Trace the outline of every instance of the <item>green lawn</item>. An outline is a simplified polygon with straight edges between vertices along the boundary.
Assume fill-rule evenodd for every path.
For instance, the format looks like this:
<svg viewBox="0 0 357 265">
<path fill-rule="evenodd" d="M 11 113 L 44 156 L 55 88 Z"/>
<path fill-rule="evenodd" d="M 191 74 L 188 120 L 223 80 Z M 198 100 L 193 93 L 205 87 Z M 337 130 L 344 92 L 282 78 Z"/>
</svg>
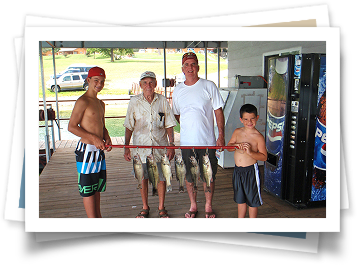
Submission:
<svg viewBox="0 0 357 265">
<path fill-rule="evenodd" d="M 135 53 L 133 58 L 129 58 L 110 62 L 110 58 L 106 58 L 99 55 L 93 56 L 80 55 L 56 56 L 55 59 L 57 73 L 64 71 L 70 65 L 76 63 L 84 63 L 88 65 L 96 65 L 102 67 L 106 72 L 106 81 L 105 86 L 99 95 L 113 95 L 128 94 L 128 91 L 131 87 L 132 82 L 137 82 L 142 72 L 149 70 L 155 72 L 158 77 L 158 87 L 162 84 L 161 79 L 164 74 L 163 55 L 155 52 L 151 53 Z M 167 78 L 172 78 L 181 73 L 181 63 L 182 53 L 168 53 L 166 56 L 166 74 Z M 106 119 L 106 125 L 112 137 L 120 136 L 124 136 L 124 126 L 123 128 L 124 119 Z M 45 84 L 53 73 L 53 61 L 52 56 L 43 56 L 44 76 Z M 106 108 L 106 116 L 125 116 L 126 112 L 126 108 L 110 104 Z M 216 54 L 208 54 L 208 74 L 217 72 L 218 70 Z M 64 97 L 78 97 L 84 93 L 83 89 L 76 91 L 63 91 L 58 94 L 59 98 Z M 60 106 L 60 118 L 69 118 L 73 109 L 73 105 L 67 106 Z M 200 65 L 200 76 L 204 77 L 204 54 L 197 54 Z M 41 69 L 39 69 L 39 99 L 43 98 L 41 83 Z M 226 70 L 228 66 L 227 60 L 221 59 L 220 61 L 221 71 Z M 46 88 L 46 98 L 55 97 L 55 93 Z M 175 131 L 179 132 L 179 126 L 175 126 Z"/>
<path fill-rule="evenodd" d="M 61 55 L 55 57 L 56 67 L 56 72 L 58 73 L 63 71 L 70 65 L 76 63 L 84 63 L 88 65 L 96 65 L 102 67 L 106 72 L 106 84 L 101 94 L 127 94 L 131 86 L 132 81 L 124 82 L 122 81 L 130 79 L 137 80 L 142 72 L 149 70 L 155 72 L 157 76 L 163 76 L 164 74 L 163 55 L 159 55 L 158 53 L 135 53 L 133 58 L 118 60 L 110 63 L 110 58 L 105 58 L 99 55 L 86 57 L 86 55 L 69 55 L 65 57 Z M 181 60 L 182 56 L 181 52 L 176 54 L 166 54 L 166 74 L 167 78 L 172 78 L 181 73 Z M 44 74 L 44 79 L 45 83 L 50 79 L 50 75 L 53 75 L 53 61 L 52 56 L 43 56 Z M 208 59 L 208 74 L 217 72 L 217 56 L 213 54 L 209 54 Z M 64 91 L 59 93 L 59 97 L 64 96 L 78 96 L 84 93 L 84 91 Z M 204 54 L 198 54 L 199 61 L 201 67 L 200 74 L 204 76 Z M 227 61 L 223 59 L 220 59 L 221 70 L 226 70 L 228 66 Z M 39 68 L 39 97 L 42 98 L 41 75 Z M 55 93 L 47 89 L 46 90 L 46 97 L 54 97 Z M 162 85 L 161 80 L 158 80 L 158 85 Z"/>
</svg>

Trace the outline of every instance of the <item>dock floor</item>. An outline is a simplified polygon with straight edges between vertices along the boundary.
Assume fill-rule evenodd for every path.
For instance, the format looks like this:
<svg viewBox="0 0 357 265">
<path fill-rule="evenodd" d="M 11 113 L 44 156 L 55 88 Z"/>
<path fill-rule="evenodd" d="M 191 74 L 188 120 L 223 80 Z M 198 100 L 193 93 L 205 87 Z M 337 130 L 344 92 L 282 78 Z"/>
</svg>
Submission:
<svg viewBox="0 0 357 265">
<path fill-rule="evenodd" d="M 86 218 L 82 198 L 78 193 L 77 175 L 74 151 L 77 141 L 57 141 L 55 151 L 39 177 L 39 218 Z M 137 182 L 132 173 L 132 163 L 124 160 L 122 148 L 115 148 L 110 152 L 106 152 L 107 174 L 107 187 L 105 192 L 101 193 L 101 211 L 103 218 L 134 218 L 139 212 L 142 207 L 140 192 L 137 188 Z M 285 201 L 262 190 L 262 198 L 264 203 L 258 210 L 258 218 L 326 218 L 326 207 L 319 207 L 298 209 Z M 217 218 L 237 218 L 237 205 L 233 200 L 232 178 L 233 168 L 225 169 L 219 167 L 216 177 L 216 186 L 213 201 L 213 209 L 216 214 Z M 178 181 L 173 176 L 172 185 L 173 191 L 166 192 L 165 206 L 170 218 L 184 218 L 184 214 L 189 210 L 190 205 L 187 192 L 179 193 Z M 198 213 L 197 218 L 204 218 L 204 207 L 205 199 L 202 184 L 199 183 L 197 196 L 198 206 Z M 158 196 L 152 196 L 149 190 L 150 218 L 157 218 Z M 113 144 L 123 144 L 122 138 L 112 138 Z M 171 160 L 172 172 L 174 173 L 174 164 Z M 262 174 L 263 167 L 260 168 Z"/>
</svg>

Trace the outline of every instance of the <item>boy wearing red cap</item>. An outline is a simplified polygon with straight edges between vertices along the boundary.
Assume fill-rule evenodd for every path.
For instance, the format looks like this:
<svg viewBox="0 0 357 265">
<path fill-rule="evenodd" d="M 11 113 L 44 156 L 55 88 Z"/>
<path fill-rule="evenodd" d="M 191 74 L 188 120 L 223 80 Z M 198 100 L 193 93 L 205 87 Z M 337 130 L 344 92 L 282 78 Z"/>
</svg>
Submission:
<svg viewBox="0 0 357 265">
<path fill-rule="evenodd" d="M 105 71 L 99 67 L 94 67 L 89 70 L 87 79 L 88 85 L 88 90 L 76 101 L 68 126 L 68 131 L 82 138 L 77 145 L 75 153 L 76 157 L 78 176 L 78 185 L 80 194 L 83 198 L 84 207 L 89 218 L 101 218 L 100 205 L 100 193 L 106 190 L 106 167 L 104 150 L 110 151 L 112 147 L 106 147 L 106 145 L 111 145 L 112 143 L 105 125 L 105 103 L 97 98 L 97 94 L 103 89 L 105 80 Z"/>
</svg>

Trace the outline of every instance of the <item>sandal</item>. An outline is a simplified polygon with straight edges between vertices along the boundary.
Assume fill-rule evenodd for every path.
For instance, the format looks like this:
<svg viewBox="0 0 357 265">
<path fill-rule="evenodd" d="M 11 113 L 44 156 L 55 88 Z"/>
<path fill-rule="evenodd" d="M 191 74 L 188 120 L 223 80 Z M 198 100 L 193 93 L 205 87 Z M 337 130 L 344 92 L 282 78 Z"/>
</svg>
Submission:
<svg viewBox="0 0 357 265">
<path fill-rule="evenodd" d="M 212 217 L 210 216 L 215 216 L 211 218 L 215 218 L 216 218 L 216 214 L 212 211 L 210 212 L 205 212 L 206 218 L 210 218 Z"/>
<path fill-rule="evenodd" d="M 162 218 L 169 217 L 169 216 L 166 210 L 165 211 L 165 207 L 164 209 L 158 210 L 158 214 L 159 218 Z"/>
<path fill-rule="evenodd" d="M 185 218 L 195 218 L 197 215 L 198 211 L 189 211 L 185 214 Z M 186 217 L 186 214 L 190 215 L 188 216 L 190 217 Z M 194 217 L 191 216 L 194 215 Z"/>
<path fill-rule="evenodd" d="M 137 214 L 136 218 L 140 217 L 147 218 L 148 218 L 149 214 L 150 208 L 148 209 L 143 209 L 138 213 L 140 214 Z"/>
</svg>

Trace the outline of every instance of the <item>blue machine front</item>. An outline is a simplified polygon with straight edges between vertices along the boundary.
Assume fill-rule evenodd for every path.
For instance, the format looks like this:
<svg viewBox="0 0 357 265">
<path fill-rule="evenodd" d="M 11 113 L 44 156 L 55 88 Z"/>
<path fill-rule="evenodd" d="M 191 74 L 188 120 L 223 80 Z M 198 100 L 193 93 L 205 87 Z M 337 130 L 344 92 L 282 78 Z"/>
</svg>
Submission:
<svg viewBox="0 0 357 265">
<path fill-rule="evenodd" d="M 281 57 L 279 58 L 274 58 L 269 60 L 268 96 L 267 125 L 266 132 L 266 145 L 268 153 L 268 159 L 265 164 L 264 177 L 264 187 L 270 192 L 282 198 L 282 187 L 283 161 L 284 133 L 286 110 L 286 100 L 289 83 L 289 57 Z"/>
<path fill-rule="evenodd" d="M 326 56 L 322 56 L 320 62 L 319 85 L 318 93 L 317 110 L 317 114 L 315 134 L 315 147 L 314 151 L 313 172 L 312 180 L 311 201 L 322 201 L 326 200 Z"/>
</svg>

